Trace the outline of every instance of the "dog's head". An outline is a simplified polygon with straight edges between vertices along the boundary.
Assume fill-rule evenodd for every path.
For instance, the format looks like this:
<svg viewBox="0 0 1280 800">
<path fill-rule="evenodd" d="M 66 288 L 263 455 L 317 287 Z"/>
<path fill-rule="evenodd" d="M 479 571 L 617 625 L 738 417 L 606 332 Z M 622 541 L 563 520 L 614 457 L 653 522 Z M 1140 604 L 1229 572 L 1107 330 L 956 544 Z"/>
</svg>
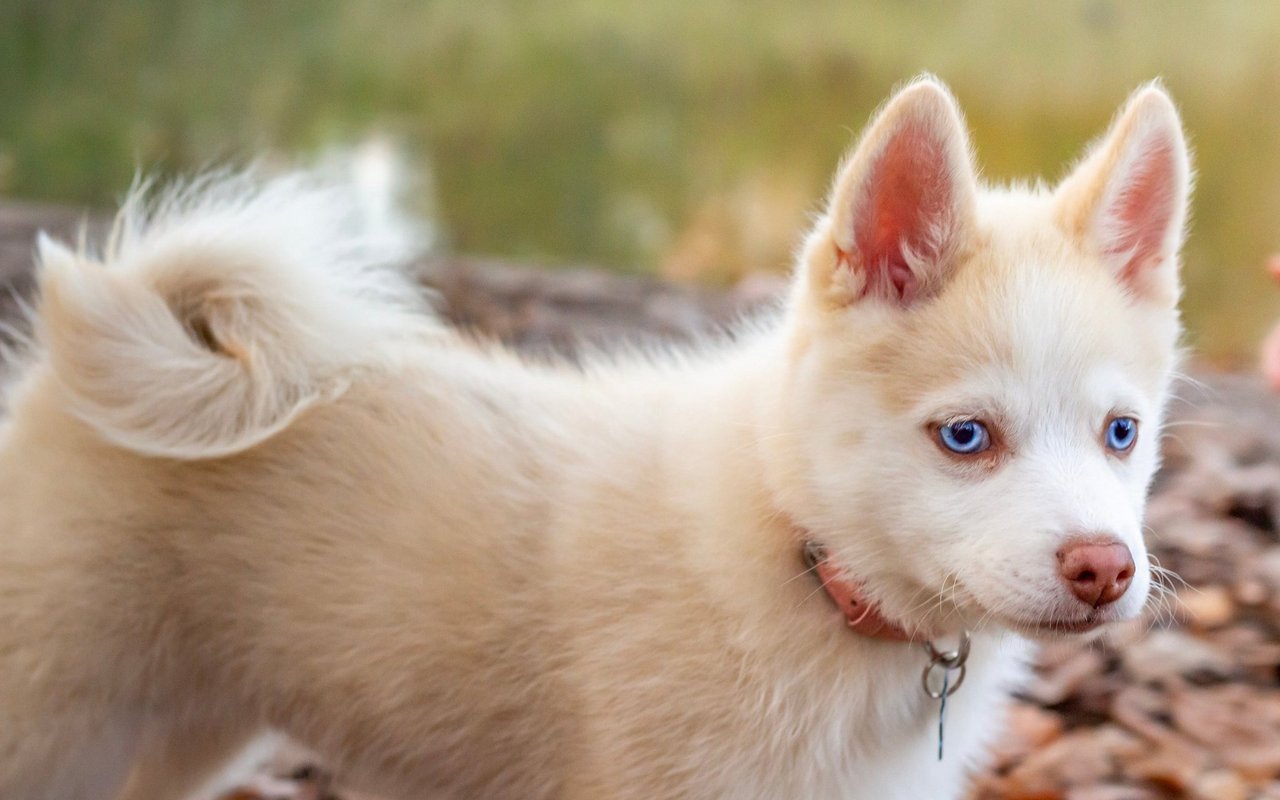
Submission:
<svg viewBox="0 0 1280 800">
<path fill-rule="evenodd" d="M 1178 353 L 1178 264 L 1190 184 L 1189 156 L 1175 107 L 1159 86 L 1145 87 L 1132 96 L 1106 135 L 1056 188 L 992 189 L 979 185 L 960 113 L 948 90 L 930 78 L 907 86 L 883 108 L 839 172 L 828 208 L 807 240 L 788 308 L 790 363 L 782 431 L 774 439 L 781 468 L 772 478 L 785 506 L 826 548 L 834 564 L 862 583 L 887 617 L 920 634 L 965 626 L 996 625 L 1035 635 L 1082 631 L 1139 613 L 1152 587 L 1142 523 L 1146 493 L 1157 464 L 1162 415 Z"/>
</svg>

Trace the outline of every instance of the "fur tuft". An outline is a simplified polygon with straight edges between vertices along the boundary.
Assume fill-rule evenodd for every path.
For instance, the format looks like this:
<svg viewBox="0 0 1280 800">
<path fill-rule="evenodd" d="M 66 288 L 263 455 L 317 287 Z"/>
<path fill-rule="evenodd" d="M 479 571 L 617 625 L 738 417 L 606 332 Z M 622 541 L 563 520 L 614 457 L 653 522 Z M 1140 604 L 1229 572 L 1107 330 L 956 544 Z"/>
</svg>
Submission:
<svg viewBox="0 0 1280 800">
<path fill-rule="evenodd" d="M 261 181 L 251 173 L 217 173 L 157 193 L 142 181 L 128 195 L 101 255 L 81 246 L 75 251 L 42 235 L 38 247 L 40 298 L 35 332 L 77 415 L 113 443 L 145 454 L 187 459 L 218 457 L 249 448 L 284 428 L 309 405 L 342 392 L 357 364 L 366 369 L 395 342 L 427 333 L 434 328 L 411 284 L 389 266 L 409 256 L 399 238 L 375 235 L 364 223 L 357 192 L 303 172 Z"/>
</svg>

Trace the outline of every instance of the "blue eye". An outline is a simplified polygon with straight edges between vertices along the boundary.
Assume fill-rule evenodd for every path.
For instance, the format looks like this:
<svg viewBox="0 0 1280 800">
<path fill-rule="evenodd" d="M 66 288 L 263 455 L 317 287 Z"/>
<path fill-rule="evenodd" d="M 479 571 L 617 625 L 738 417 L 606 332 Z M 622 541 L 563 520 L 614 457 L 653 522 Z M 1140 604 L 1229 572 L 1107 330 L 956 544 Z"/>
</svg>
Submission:
<svg viewBox="0 0 1280 800">
<path fill-rule="evenodd" d="M 962 455 L 970 455 L 982 452 L 990 447 L 990 436 L 985 425 L 975 420 L 963 420 L 939 426 L 938 435 L 942 445 L 952 452 Z"/>
<path fill-rule="evenodd" d="M 1118 452 L 1125 452 L 1132 448 L 1136 440 L 1138 428 L 1138 423 L 1136 419 L 1129 417 L 1117 417 L 1108 424 L 1106 435 L 1106 444 L 1109 449 Z"/>
</svg>

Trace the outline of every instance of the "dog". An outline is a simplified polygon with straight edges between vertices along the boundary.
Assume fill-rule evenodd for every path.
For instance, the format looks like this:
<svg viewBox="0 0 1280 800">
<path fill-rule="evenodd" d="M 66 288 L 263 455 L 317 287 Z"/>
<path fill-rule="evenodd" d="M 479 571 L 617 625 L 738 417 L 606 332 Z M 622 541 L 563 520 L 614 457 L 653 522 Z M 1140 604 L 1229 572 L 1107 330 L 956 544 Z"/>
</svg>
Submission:
<svg viewBox="0 0 1280 800">
<path fill-rule="evenodd" d="M 1153 582 L 1141 530 L 1166 401 L 1179 359 L 1179 263 L 1192 175 L 1178 111 L 1158 83 L 1139 88 L 1085 158 L 1057 186 L 990 187 L 979 181 L 959 108 L 945 85 L 927 75 L 903 87 L 877 114 L 838 172 L 826 207 L 802 245 L 789 293 L 774 312 L 688 350 L 597 355 L 578 365 L 530 362 L 436 323 L 338 188 L 303 176 L 203 178 L 152 200 L 135 191 L 100 251 L 40 240 L 33 342 L 7 392 L 0 438 L 0 796 L 10 800 L 178 799 L 258 732 L 275 728 L 323 753 L 347 784 L 393 798 L 931 798 L 958 798 L 997 730 L 1008 685 L 1020 677 L 1031 640 L 1079 635 L 1141 613 Z"/>
</svg>

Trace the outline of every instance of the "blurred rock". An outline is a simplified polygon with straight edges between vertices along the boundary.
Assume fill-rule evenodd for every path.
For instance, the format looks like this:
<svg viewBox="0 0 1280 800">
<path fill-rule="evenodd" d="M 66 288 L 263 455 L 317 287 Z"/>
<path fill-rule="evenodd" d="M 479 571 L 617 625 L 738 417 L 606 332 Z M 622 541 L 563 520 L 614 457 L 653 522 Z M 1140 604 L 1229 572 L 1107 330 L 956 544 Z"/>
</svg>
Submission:
<svg viewBox="0 0 1280 800">
<path fill-rule="evenodd" d="M 1148 636 L 1129 645 L 1120 653 L 1120 666 L 1131 679 L 1144 683 L 1160 684 L 1173 679 L 1199 676 L 1226 677 L 1232 674 L 1234 665 L 1229 657 L 1218 648 L 1184 631 L 1173 629 L 1152 631 Z"/>
<path fill-rule="evenodd" d="M 1188 587 L 1178 592 L 1177 601 L 1181 611 L 1185 616 L 1189 624 L 1198 629 L 1208 629 L 1222 626 L 1234 619 L 1236 611 L 1235 602 L 1228 590 L 1221 586 L 1211 585 L 1200 588 Z"/>
</svg>

